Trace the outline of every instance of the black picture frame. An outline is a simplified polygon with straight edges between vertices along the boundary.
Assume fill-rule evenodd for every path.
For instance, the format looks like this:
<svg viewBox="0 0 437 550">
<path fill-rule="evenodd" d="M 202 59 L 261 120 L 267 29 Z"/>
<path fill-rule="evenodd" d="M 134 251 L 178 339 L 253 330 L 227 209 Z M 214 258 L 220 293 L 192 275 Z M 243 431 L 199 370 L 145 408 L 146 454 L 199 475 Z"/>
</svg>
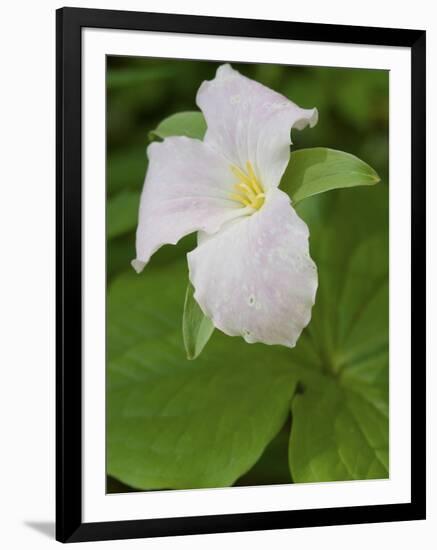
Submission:
<svg viewBox="0 0 437 550">
<path fill-rule="evenodd" d="M 426 507 L 425 398 L 425 143 L 425 61 L 426 31 L 275 21 L 253 20 L 75 8 L 61 8 L 56 13 L 57 113 L 57 317 L 56 446 L 56 539 L 62 542 L 69 542 L 256 530 L 424 519 Z M 411 499 L 409 503 L 190 517 L 90 523 L 82 523 L 82 373 L 82 294 L 81 129 L 81 80 L 82 58 L 81 31 L 85 27 L 212 35 L 249 37 L 405 47 L 411 49 L 412 86 L 411 90 L 412 188 L 412 315 L 411 396 L 412 400 L 411 437 Z"/>
</svg>

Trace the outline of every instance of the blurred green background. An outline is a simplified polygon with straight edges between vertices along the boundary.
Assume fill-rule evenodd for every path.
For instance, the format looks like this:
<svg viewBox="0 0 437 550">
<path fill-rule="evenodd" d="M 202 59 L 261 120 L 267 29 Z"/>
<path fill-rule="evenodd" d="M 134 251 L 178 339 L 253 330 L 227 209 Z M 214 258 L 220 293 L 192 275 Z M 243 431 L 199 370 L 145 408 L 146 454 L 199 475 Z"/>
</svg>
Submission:
<svg viewBox="0 0 437 550">
<path fill-rule="evenodd" d="M 135 235 L 139 198 L 147 167 L 146 149 L 149 142 L 148 134 L 165 118 L 176 112 L 198 110 L 194 100 L 201 81 L 212 79 L 220 63 L 199 61 L 172 60 L 109 56 L 107 60 L 107 273 L 108 294 L 119 278 L 131 271 L 130 262 L 135 256 Z M 281 93 L 303 108 L 318 107 L 319 121 L 315 128 L 292 132 L 293 148 L 327 147 L 352 153 L 371 165 L 381 175 L 382 185 L 387 186 L 388 175 L 388 72 L 375 70 L 326 68 L 232 63 L 233 68 Z M 287 455 L 288 435 L 291 423 L 289 418 L 280 433 L 270 444 L 257 464 L 236 482 L 243 485 L 290 482 Z M 152 259 L 150 266 L 162 267 L 180 257 L 195 246 L 195 236 L 188 236 L 176 247 L 165 246 Z M 129 486 L 109 476 L 108 492 L 130 491 Z M 108 330 L 108 360 L 111 358 L 117 337 Z"/>
</svg>

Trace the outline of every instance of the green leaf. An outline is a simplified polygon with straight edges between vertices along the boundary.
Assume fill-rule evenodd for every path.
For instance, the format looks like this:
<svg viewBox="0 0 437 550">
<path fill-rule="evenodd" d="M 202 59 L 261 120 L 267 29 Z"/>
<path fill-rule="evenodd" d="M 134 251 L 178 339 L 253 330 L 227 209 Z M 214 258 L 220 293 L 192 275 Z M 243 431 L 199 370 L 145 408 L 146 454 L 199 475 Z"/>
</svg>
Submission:
<svg viewBox="0 0 437 550">
<path fill-rule="evenodd" d="M 319 287 L 311 322 L 292 354 L 293 363 L 308 365 L 313 371 L 301 372 L 300 379 L 305 390 L 292 401 L 292 428 L 289 451 L 290 467 L 293 479 L 298 482 L 306 482 L 380 478 L 388 478 L 388 216 L 387 187 L 383 185 L 371 189 L 337 191 L 303 202 L 298 211 L 310 226 L 311 252 L 319 270 Z"/>
<path fill-rule="evenodd" d="M 376 184 L 380 179 L 378 175 L 370 166 L 353 155 L 344 152 L 326 148 L 303 149 L 292 152 L 289 164 L 281 182 L 281 188 L 290 195 L 295 204 L 308 197 L 334 189 Z"/>
<path fill-rule="evenodd" d="M 202 113 L 193 111 L 193 112 L 187 111 L 189 112 L 180 112 L 172 115 L 162 121 L 157 127 L 157 128 L 149 132 L 149 139 L 152 141 L 158 139 L 162 140 L 167 137 L 174 136 L 185 136 L 197 139 L 203 139 L 206 129 L 206 123 Z"/>
<path fill-rule="evenodd" d="M 295 419 L 290 449 L 291 467 L 295 481 L 320 482 L 325 481 L 379 479 L 388 477 L 388 417 L 363 395 L 347 389 L 326 379 L 324 386 L 317 389 L 309 389 L 306 394 L 295 398 L 292 409 Z"/>
<path fill-rule="evenodd" d="M 139 489 L 217 487 L 231 485 L 256 463 L 269 443 L 281 429 L 289 413 L 290 402 L 295 390 L 296 375 L 290 367 L 287 350 L 282 348 L 267 348 L 261 345 L 248 345 L 241 339 L 228 337 L 217 331 L 207 348 L 195 362 L 187 360 L 180 332 L 180 316 L 182 311 L 186 276 L 186 262 L 175 262 L 165 268 L 149 268 L 140 276 L 128 272 L 114 281 L 108 297 L 108 473 L 122 482 Z"/>
<path fill-rule="evenodd" d="M 150 266 L 139 276 L 130 271 L 114 279 L 108 295 L 108 474 L 136 489 L 217 487 L 235 484 L 285 482 L 283 470 L 283 444 L 275 439 L 292 410 L 292 427 L 289 450 L 291 476 L 295 482 L 386 477 L 388 450 L 388 312 L 387 283 L 388 277 L 387 186 L 380 186 L 321 194 L 299 204 L 298 213 L 309 224 L 311 252 L 319 270 L 319 288 L 312 321 L 293 350 L 277 346 L 249 345 L 239 338 L 230 338 L 217 331 L 196 361 L 187 361 L 180 330 L 187 276 L 186 259 Z M 297 381 L 301 382 L 302 391 L 293 399 Z"/>
<path fill-rule="evenodd" d="M 140 198 L 140 193 L 126 190 L 109 199 L 107 203 L 107 238 L 110 239 L 127 233 L 135 229 L 137 224 L 137 220 Z"/>
<path fill-rule="evenodd" d="M 212 335 L 214 328 L 212 321 L 204 315 L 194 297 L 194 288 L 191 283 L 188 283 L 185 300 L 183 316 L 183 323 L 182 328 L 184 344 L 188 359 L 195 359 L 200 354 Z"/>
</svg>

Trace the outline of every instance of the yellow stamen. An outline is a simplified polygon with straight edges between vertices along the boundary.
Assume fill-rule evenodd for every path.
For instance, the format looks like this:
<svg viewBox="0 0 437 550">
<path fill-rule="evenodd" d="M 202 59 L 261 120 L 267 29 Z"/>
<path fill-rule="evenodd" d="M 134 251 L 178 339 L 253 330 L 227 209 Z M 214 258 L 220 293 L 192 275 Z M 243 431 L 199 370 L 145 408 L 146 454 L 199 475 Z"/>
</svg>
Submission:
<svg viewBox="0 0 437 550">
<path fill-rule="evenodd" d="M 250 184 L 250 179 L 241 169 L 234 165 L 230 165 L 232 166 L 230 168 L 232 172 L 238 179 L 249 182 Z"/>
<path fill-rule="evenodd" d="M 241 203 L 246 206 L 250 206 L 251 204 L 251 202 L 243 196 L 238 194 L 232 194 L 231 193 L 230 198 Z"/>
<path fill-rule="evenodd" d="M 254 191 L 248 184 L 244 183 L 238 183 L 234 185 L 234 188 L 239 192 L 241 192 L 252 200 L 256 199 L 257 194 Z"/>
<path fill-rule="evenodd" d="M 231 199 L 241 203 L 242 205 L 251 207 L 256 210 L 260 208 L 264 204 L 265 198 L 265 194 L 261 183 L 256 175 L 252 165 L 248 160 L 246 166 L 246 172 L 234 165 L 230 166 L 231 171 L 238 181 L 233 185 L 236 192 L 230 195 Z"/>
<path fill-rule="evenodd" d="M 249 176 L 252 182 L 254 188 L 257 194 L 261 194 L 262 190 L 258 184 L 258 180 L 255 174 L 252 166 L 250 162 L 248 160 L 246 164 L 246 165 Z"/>
</svg>

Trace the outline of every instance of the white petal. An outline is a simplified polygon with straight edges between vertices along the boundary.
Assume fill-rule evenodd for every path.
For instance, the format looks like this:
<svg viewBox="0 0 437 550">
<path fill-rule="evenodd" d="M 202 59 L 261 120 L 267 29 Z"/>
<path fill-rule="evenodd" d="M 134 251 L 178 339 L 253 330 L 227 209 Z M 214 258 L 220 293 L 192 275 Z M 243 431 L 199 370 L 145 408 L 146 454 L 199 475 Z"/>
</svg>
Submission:
<svg viewBox="0 0 437 550">
<path fill-rule="evenodd" d="M 154 143 L 148 147 L 149 165 L 141 198 L 136 243 L 137 257 L 132 264 L 137 271 L 141 271 L 154 252 L 164 244 L 175 244 L 185 235 L 200 230 L 209 233 L 215 233 L 226 221 L 245 214 L 247 209 L 229 198 L 232 191 L 233 177 L 228 164 L 225 159 L 201 141 L 182 137 L 170 137 L 159 143 Z"/>
<path fill-rule="evenodd" d="M 230 162 L 241 168 L 246 166 L 247 161 L 251 162 L 265 189 L 278 186 L 290 157 L 290 131 L 292 127 L 302 129 L 308 125 L 312 127 L 317 123 L 318 114 L 316 109 L 302 109 L 280 94 L 242 75 L 226 64 L 218 68 L 216 76 L 213 80 L 203 82 L 198 92 L 196 100 L 206 119 L 207 127 L 205 142 L 211 145 L 226 156 Z"/>
<path fill-rule="evenodd" d="M 216 234 L 207 238 L 200 238 L 198 247 L 188 255 L 190 279 L 195 289 L 195 297 L 202 310 L 213 322 L 216 327 L 231 336 L 242 335 L 248 343 L 263 342 L 267 344 L 278 344 L 293 347 L 305 326 L 309 323 L 317 289 L 317 269 L 309 255 L 308 228 L 291 207 L 289 196 L 276 188 L 270 192 L 263 207 L 251 216 L 231 222 Z"/>
</svg>

